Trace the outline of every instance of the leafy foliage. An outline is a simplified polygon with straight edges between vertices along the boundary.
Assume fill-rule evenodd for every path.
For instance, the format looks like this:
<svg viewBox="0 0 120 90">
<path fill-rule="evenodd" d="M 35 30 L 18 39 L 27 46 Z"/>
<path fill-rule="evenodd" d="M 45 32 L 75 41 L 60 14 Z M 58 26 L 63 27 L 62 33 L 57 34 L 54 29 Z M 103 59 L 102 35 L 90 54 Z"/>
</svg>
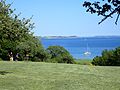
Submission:
<svg viewBox="0 0 120 90">
<path fill-rule="evenodd" d="M 68 51 L 64 48 L 60 46 L 50 46 L 47 48 L 47 52 L 51 55 L 51 59 L 50 62 L 54 62 L 63 63 L 72 63 L 70 64 L 75 63 L 74 59 L 73 58 Z"/>
<path fill-rule="evenodd" d="M 96 65 L 105 66 L 120 66 L 120 47 L 116 48 L 115 50 L 111 50 L 107 51 L 109 50 L 105 50 L 102 52 L 102 56 L 97 56 L 93 59 L 92 64 Z"/>
<path fill-rule="evenodd" d="M 92 14 L 96 13 L 98 16 L 103 16 L 104 18 L 98 23 L 100 24 L 101 23 L 109 17 L 113 18 L 111 17 L 115 14 L 117 14 L 117 18 L 116 19 L 115 24 L 117 24 L 119 18 L 120 12 L 120 1 L 118 0 L 110 0 L 104 1 L 106 0 L 101 0 L 105 2 L 106 3 L 96 1 L 96 2 L 93 3 L 85 1 L 83 5 L 83 7 L 87 8 L 86 12 L 90 12 Z"/>
<path fill-rule="evenodd" d="M 45 56 L 45 53 L 40 54 L 40 52 L 43 52 L 44 50 L 44 49 L 41 44 L 39 39 L 36 37 L 34 37 L 32 32 L 31 31 L 34 27 L 34 23 L 31 23 L 32 16 L 30 19 L 24 19 L 26 18 L 20 19 L 19 20 L 19 15 L 14 14 L 14 10 L 13 10 L 10 8 L 11 4 L 6 4 L 5 0 L 1 0 L 0 5 L 0 58 L 4 59 L 2 60 L 7 60 L 9 59 L 9 55 L 12 51 L 13 55 L 14 58 L 18 52 L 19 56 L 19 60 L 25 60 L 27 56 L 29 60 L 31 60 L 35 61 L 35 59 L 36 57 L 43 60 L 44 56 L 46 57 L 47 57 L 47 53 Z M 44 55 L 41 57 L 39 56 L 42 55 Z M 39 53 L 40 55 L 38 55 Z"/>
</svg>

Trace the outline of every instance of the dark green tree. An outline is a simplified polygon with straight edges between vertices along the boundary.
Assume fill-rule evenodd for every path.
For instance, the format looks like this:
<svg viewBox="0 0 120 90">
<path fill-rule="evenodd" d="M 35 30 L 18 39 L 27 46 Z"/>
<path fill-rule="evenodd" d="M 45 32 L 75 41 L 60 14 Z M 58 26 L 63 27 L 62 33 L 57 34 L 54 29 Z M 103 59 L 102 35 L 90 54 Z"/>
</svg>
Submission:
<svg viewBox="0 0 120 90">
<path fill-rule="evenodd" d="M 113 55 L 114 55 L 115 64 L 116 66 L 120 66 L 120 47 L 116 48 Z"/>
<path fill-rule="evenodd" d="M 103 51 L 101 56 L 97 56 L 93 59 L 92 64 L 94 65 L 107 66 L 120 66 L 120 47 L 117 48 L 113 50 L 105 50 Z"/>
<path fill-rule="evenodd" d="M 118 0 L 103 0 L 101 1 L 97 1 L 92 3 L 92 2 L 85 1 L 83 5 L 83 7 L 87 8 L 86 12 L 90 12 L 91 14 L 95 14 L 95 13 L 99 16 L 103 16 L 103 19 L 98 23 L 100 24 L 101 23 L 108 18 L 112 18 L 115 13 L 117 16 L 115 23 L 116 25 L 117 23 L 119 18 L 120 12 L 120 1 Z"/>
<path fill-rule="evenodd" d="M 41 43 L 40 44 L 40 40 L 38 38 L 31 36 L 29 36 L 29 38 L 26 42 L 26 40 L 22 42 L 20 42 L 17 46 L 16 50 L 19 52 L 21 60 L 28 60 L 26 59 L 33 61 L 45 61 L 49 58 L 49 54 L 45 51 Z"/>
<path fill-rule="evenodd" d="M 51 62 L 65 63 L 72 63 L 70 64 L 74 63 L 75 63 L 75 62 L 73 58 L 67 50 L 61 46 L 50 46 L 46 49 L 47 51 L 51 56 Z"/>
<path fill-rule="evenodd" d="M 105 62 L 101 59 L 103 58 L 99 56 L 97 56 L 93 58 L 95 59 L 92 60 L 92 64 L 98 66 L 98 65 L 103 66 L 106 64 L 102 64 Z"/>
</svg>

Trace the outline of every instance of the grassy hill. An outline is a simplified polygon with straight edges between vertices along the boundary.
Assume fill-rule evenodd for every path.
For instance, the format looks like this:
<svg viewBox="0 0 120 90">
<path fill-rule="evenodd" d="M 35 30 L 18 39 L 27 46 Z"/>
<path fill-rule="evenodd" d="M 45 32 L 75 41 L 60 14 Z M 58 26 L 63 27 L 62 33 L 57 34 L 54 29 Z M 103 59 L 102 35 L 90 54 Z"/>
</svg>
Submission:
<svg viewBox="0 0 120 90">
<path fill-rule="evenodd" d="M 0 62 L 0 90 L 120 90 L 120 67 L 102 67 L 96 66 L 80 65 L 64 64 L 46 63 L 28 62 Z"/>
</svg>

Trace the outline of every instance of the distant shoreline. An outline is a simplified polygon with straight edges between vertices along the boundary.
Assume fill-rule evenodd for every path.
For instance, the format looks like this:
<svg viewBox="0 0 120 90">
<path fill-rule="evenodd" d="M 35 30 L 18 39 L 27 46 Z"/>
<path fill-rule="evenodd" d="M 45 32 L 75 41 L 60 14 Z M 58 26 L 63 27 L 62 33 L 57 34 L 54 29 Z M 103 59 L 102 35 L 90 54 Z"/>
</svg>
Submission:
<svg viewBox="0 0 120 90">
<path fill-rule="evenodd" d="M 44 36 L 40 38 L 47 39 L 68 39 L 66 38 L 70 39 L 74 38 L 72 39 L 77 38 L 84 38 L 82 39 L 87 38 L 120 38 L 120 36 L 92 36 L 86 37 L 74 36 Z M 39 36 L 38 35 L 38 37 L 39 37 Z"/>
</svg>

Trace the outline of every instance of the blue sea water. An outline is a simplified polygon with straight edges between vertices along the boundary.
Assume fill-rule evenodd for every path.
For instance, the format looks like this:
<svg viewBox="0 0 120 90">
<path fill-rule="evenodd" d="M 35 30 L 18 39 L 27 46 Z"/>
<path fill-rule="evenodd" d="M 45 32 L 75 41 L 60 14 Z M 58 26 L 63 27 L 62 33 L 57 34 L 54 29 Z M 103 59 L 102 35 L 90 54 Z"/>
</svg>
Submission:
<svg viewBox="0 0 120 90">
<path fill-rule="evenodd" d="M 101 38 L 95 37 L 91 38 L 90 36 L 90 38 L 86 37 L 87 38 L 66 38 L 54 39 L 50 39 L 42 38 L 41 41 L 44 47 L 46 48 L 50 46 L 57 45 L 62 46 L 69 51 L 71 55 L 75 58 L 80 59 L 92 59 L 96 56 L 102 55 L 101 54 L 101 52 L 106 49 L 111 50 L 111 49 L 115 49 L 116 47 L 120 46 L 120 37 L 115 37 L 105 38 L 107 37 L 103 38 L 105 37 Z M 91 54 L 89 55 L 85 55 L 83 54 L 87 51 L 91 52 Z"/>
</svg>

